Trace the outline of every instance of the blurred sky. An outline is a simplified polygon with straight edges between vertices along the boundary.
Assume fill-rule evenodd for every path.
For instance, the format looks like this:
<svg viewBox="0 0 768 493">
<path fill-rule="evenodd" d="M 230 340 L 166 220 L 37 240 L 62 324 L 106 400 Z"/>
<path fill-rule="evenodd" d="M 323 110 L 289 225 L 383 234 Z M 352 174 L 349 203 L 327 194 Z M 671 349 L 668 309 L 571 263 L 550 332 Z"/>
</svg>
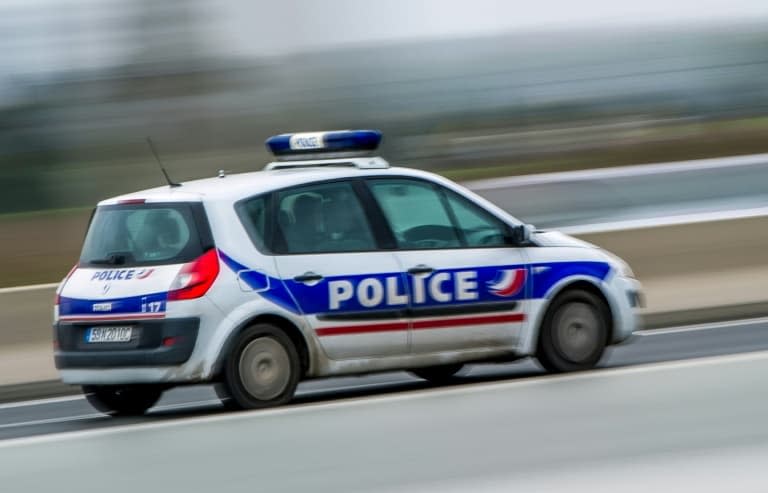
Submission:
<svg viewBox="0 0 768 493">
<path fill-rule="evenodd" d="M 679 26 L 689 23 L 768 19 L 768 0 L 363 0 L 0 0 L 0 85 L 12 74 L 56 73 L 63 69 L 84 69 L 108 66 L 131 60 L 136 51 L 161 52 L 163 44 L 144 43 L 145 38 L 172 40 L 176 48 L 186 46 L 189 52 L 208 55 L 263 56 L 315 50 L 341 44 L 484 35 L 520 30 L 573 28 L 601 30 L 635 24 Z M 184 33 L 185 10 L 192 13 L 189 32 Z"/>
<path fill-rule="evenodd" d="M 340 43 L 431 37 L 467 36 L 517 30 L 557 28 L 591 28 L 602 29 L 620 25 L 672 24 L 768 18 L 768 0 L 383 0 L 323 0 L 257 1 L 217 0 L 223 6 L 222 18 L 226 27 L 219 34 L 231 40 L 234 49 L 255 53 L 287 52 Z"/>
</svg>

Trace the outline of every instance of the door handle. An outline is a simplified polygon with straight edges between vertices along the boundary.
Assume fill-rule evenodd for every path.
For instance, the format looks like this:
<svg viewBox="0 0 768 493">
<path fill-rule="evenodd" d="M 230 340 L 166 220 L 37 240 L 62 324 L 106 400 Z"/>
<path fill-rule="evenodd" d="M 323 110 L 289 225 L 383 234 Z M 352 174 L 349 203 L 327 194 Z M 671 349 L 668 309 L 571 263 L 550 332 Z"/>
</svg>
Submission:
<svg viewBox="0 0 768 493">
<path fill-rule="evenodd" d="M 308 271 L 301 275 L 298 275 L 293 278 L 296 282 L 308 283 L 322 280 L 323 276 L 312 271 Z"/>
<path fill-rule="evenodd" d="M 422 264 L 417 265 L 417 266 L 410 268 L 407 272 L 412 275 L 426 274 L 430 273 L 434 271 L 434 267 L 433 269 L 432 267 Z"/>
</svg>

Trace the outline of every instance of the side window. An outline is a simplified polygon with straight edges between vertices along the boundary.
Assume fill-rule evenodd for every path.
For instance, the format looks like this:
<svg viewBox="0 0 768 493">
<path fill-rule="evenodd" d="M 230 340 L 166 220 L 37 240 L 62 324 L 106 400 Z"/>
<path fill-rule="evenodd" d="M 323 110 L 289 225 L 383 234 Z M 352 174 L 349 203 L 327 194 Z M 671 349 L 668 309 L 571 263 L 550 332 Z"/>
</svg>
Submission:
<svg viewBox="0 0 768 493">
<path fill-rule="evenodd" d="M 408 249 L 458 248 L 462 246 L 456 230 L 445 207 L 440 193 L 430 183 L 404 179 L 382 179 L 369 181 L 370 189 L 381 208 L 396 238 L 399 248 Z"/>
<path fill-rule="evenodd" d="M 296 254 L 302 253 L 347 252 L 376 250 L 377 246 L 363 209 L 351 184 L 347 182 L 340 182 L 313 185 L 277 192 L 277 225 L 285 242 L 285 253 Z"/>
<path fill-rule="evenodd" d="M 239 203 L 236 207 L 239 217 L 256 248 L 263 252 L 267 251 L 266 244 L 267 233 L 266 231 L 267 223 L 266 219 L 267 215 L 267 201 L 266 196 L 261 196 L 252 198 Z"/>
<path fill-rule="evenodd" d="M 465 240 L 468 247 L 507 247 L 506 236 L 507 229 L 504 223 L 468 200 L 451 191 L 446 190 L 446 195 L 459 227 L 462 231 Z"/>
</svg>

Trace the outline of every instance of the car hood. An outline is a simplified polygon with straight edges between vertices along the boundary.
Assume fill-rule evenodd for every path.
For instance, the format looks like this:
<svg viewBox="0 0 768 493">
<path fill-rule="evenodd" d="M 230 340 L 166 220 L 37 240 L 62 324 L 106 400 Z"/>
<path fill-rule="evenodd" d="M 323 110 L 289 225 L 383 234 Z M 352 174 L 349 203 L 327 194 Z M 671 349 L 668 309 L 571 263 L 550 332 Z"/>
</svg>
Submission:
<svg viewBox="0 0 768 493">
<path fill-rule="evenodd" d="M 533 235 L 533 241 L 539 245 L 550 247 L 569 247 L 592 248 L 599 248 L 595 245 L 590 243 L 565 234 L 558 231 L 536 231 Z"/>
</svg>

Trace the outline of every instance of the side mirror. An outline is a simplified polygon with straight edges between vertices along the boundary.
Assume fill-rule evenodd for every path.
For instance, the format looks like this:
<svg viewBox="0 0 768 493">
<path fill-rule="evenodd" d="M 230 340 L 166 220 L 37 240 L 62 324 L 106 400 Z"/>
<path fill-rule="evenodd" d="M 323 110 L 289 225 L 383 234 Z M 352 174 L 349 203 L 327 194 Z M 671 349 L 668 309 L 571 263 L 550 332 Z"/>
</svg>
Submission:
<svg viewBox="0 0 768 493">
<path fill-rule="evenodd" d="M 516 246 L 525 245 L 529 243 L 535 231 L 535 227 L 530 224 L 518 224 L 520 225 L 510 226 L 510 234 L 509 241 L 511 244 Z"/>
</svg>

